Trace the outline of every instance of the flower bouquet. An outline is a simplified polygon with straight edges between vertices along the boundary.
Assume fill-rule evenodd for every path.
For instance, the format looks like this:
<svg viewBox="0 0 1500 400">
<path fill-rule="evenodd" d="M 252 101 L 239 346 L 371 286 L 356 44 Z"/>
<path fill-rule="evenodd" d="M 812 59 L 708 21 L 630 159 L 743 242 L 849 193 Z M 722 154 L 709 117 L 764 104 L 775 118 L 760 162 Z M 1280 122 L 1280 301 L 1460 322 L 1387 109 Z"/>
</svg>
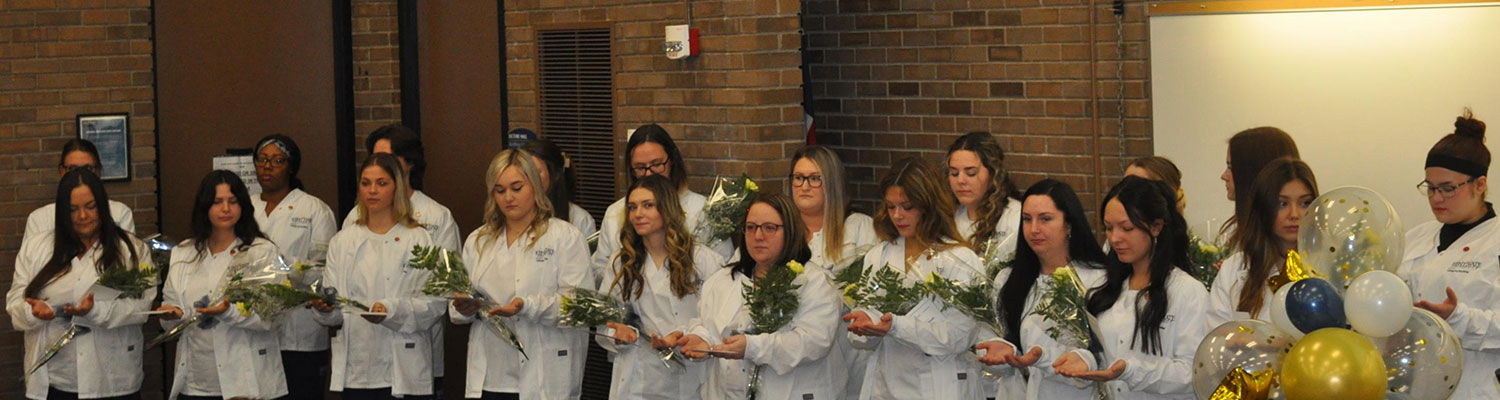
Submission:
<svg viewBox="0 0 1500 400">
<path fill-rule="evenodd" d="M 768 334 L 776 332 L 791 322 L 800 304 L 797 292 L 801 285 L 793 283 L 796 278 L 804 272 L 804 266 L 796 261 L 789 261 L 784 268 L 772 268 L 761 278 L 753 279 L 751 284 L 743 286 L 742 295 L 751 320 L 750 334 Z M 747 387 L 747 399 L 755 399 L 757 395 L 762 365 L 755 365 Z"/>
<path fill-rule="evenodd" d="M 735 179 L 719 177 L 704 206 L 701 221 L 694 230 L 694 237 L 703 239 L 708 246 L 728 239 L 740 229 L 753 196 L 759 189 L 757 184 L 746 175 Z"/>
<path fill-rule="evenodd" d="M 412 255 L 408 263 L 411 268 L 430 272 L 431 276 L 424 284 L 422 294 L 452 299 L 467 297 L 480 301 L 482 310 L 490 310 L 500 305 L 480 292 L 472 281 L 459 254 L 445 249 L 439 246 L 419 246 L 413 246 Z M 497 332 L 501 338 L 518 351 L 524 359 L 529 359 L 521 342 L 513 330 L 504 322 L 503 318 L 481 311 L 475 315 Z"/>
</svg>

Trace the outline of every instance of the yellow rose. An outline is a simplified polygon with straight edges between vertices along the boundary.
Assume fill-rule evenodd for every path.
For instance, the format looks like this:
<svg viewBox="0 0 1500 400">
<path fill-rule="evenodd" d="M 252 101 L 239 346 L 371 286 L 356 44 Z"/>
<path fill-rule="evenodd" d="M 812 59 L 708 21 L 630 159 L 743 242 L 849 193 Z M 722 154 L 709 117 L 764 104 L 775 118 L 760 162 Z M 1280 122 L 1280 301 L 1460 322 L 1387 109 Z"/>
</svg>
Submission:
<svg viewBox="0 0 1500 400">
<path fill-rule="evenodd" d="M 803 265 L 797 261 L 793 260 L 794 261 L 789 261 L 786 265 L 793 273 L 799 275 L 803 273 L 805 269 Z"/>
<path fill-rule="evenodd" d="M 745 182 L 745 187 L 747 191 L 755 192 L 758 191 L 758 185 L 752 180 L 746 177 Z"/>
<path fill-rule="evenodd" d="M 238 302 L 234 304 L 242 317 L 249 317 L 251 313 L 249 308 L 247 304 L 243 302 Z"/>
<path fill-rule="evenodd" d="M 282 281 L 282 286 L 289 288 L 291 288 L 294 286 L 293 285 L 290 279 L 289 279 Z"/>
<path fill-rule="evenodd" d="M 929 273 L 927 277 L 926 278 L 925 282 L 930 285 L 935 284 L 938 278 L 939 280 L 939 276 L 937 273 L 933 272 L 934 273 Z"/>
</svg>

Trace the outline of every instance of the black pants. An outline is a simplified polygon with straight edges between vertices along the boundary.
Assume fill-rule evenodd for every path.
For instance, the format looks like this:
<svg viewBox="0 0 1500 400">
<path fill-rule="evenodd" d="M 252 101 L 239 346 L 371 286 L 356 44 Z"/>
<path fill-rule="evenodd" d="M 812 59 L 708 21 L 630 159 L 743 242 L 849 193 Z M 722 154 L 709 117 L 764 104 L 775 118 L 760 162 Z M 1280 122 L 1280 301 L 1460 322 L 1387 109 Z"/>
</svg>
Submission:
<svg viewBox="0 0 1500 400">
<path fill-rule="evenodd" d="M 66 392 L 49 387 L 47 396 L 47 400 L 79 400 L 78 393 Z M 141 398 L 139 392 L 122 396 L 102 398 L 97 400 L 140 400 Z"/>
<path fill-rule="evenodd" d="M 179 395 L 177 400 L 223 400 L 222 397 L 198 396 L 184 395 Z"/>
<path fill-rule="evenodd" d="M 484 391 L 481 395 L 480 400 L 518 400 L 519 398 L 518 393 L 503 393 Z"/>
<path fill-rule="evenodd" d="M 327 374 L 330 352 L 326 350 L 314 352 L 282 351 L 281 358 L 287 382 L 288 394 L 284 399 L 293 400 L 323 400 L 325 391 L 328 387 Z"/>
<path fill-rule="evenodd" d="M 358 389 L 346 388 L 342 393 L 343 400 L 392 400 L 397 398 L 392 395 L 392 388 L 364 389 Z M 433 396 L 419 396 L 414 395 L 402 397 L 403 400 L 420 400 L 433 399 Z"/>
</svg>

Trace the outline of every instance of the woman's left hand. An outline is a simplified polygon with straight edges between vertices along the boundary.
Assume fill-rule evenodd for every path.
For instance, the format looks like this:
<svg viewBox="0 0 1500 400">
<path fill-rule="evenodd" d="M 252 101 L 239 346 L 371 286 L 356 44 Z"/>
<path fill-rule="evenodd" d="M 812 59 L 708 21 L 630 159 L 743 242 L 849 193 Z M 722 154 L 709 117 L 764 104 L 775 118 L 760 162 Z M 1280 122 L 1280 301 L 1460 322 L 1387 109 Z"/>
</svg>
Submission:
<svg viewBox="0 0 1500 400">
<path fill-rule="evenodd" d="M 503 306 L 497 307 L 489 311 L 490 316 L 497 315 L 503 317 L 510 317 L 520 312 L 524 306 L 524 300 L 520 297 L 515 298 L 509 303 Z"/>
<path fill-rule="evenodd" d="M 893 320 L 893 315 L 890 313 L 885 313 L 880 317 L 878 321 L 873 321 L 860 325 L 857 330 L 851 323 L 851 330 L 855 330 L 856 333 L 864 336 L 883 337 L 887 335 L 892 328 Z"/>
<path fill-rule="evenodd" d="M 215 305 L 208 307 L 195 307 L 196 312 L 209 316 L 217 316 L 226 312 L 229 308 L 229 301 L 226 299 Z"/>
<path fill-rule="evenodd" d="M 94 306 L 94 293 L 87 293 L 77 306 L 70 305 L 62 307 L 64 314 L 76 316 L 83 316 L 88 314 Z"/>
<path fill-rule="evenodd" d="M 1458 301 L 1456 294 L 1452 288 L 1448 287 L 1446 290 L 1446 299 L 1441 303 L 1434 303 L 1424 300 L 1414 303 L 1415 307 L 1431 311 L 1445 321 L 1450 317 L 1456 308 Z"/>
<path fill-rule="evenodd" d="M 1080 379 L 1099 382 L 1110 381 L 1116 379 L 1123 374 L 1126 368 L 1126 362 L 1123 360 L 1117 360 L 1108 368 L 1101 370 L 1085 371 L 1079 372 L 1058 370 L 1058 373 L 1062 375 Z"/>
<path fill-rule="evenodd" d="M 363 314 L 360 316 L 372 324 L 380 324 L 386 319 L 386 315 L 367 315 Z M 370 313 L 386 313 L 388 308 L 382 303 L 377 302 L 370 306 Z"/>
<path fill-rule="evenodd" d="M 741 334 L 726 338 L 722 344 L 717 346 L 711 346 L 710 348 L 718 352 L 715 356 L 726 359 L 743 359 L 747 343 L 745 335 Z"/>
</svg>

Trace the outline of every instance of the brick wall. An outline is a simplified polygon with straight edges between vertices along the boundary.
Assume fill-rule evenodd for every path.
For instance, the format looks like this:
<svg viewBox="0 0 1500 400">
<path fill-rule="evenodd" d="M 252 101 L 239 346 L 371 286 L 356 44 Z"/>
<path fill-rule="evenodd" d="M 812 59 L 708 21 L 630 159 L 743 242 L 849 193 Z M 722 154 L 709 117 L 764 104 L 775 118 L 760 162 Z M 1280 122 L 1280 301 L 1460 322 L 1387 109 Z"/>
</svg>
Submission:
<svg viewBox="0 0 1500 400">
<path fill-rule="evenodd" d="M 76 137 L 75 114 L 126 112 L 130 114 L 132 181 L 106 184 L 111 198 L 133 206 L 138 234 L 157 232 L 155 123 L 150 0 L 93 1 L 13 0 L 0 4 L 0 89 L 0 263 L 0 278 L 8 288 L 27 215 L 35 208 L 54 201 L 57 179 L 58 152 L 63 142 Z M 16 377 L 22 375 L 23 342 L 21 333 L 11 329 L 8 317 L 0 325 L 0 376 Z M 0 379 L 0 398 L 21 398 L 22 384 L 18 379 Z M 159 369 L 159 356 L 148 354 L 148 369 Z M 155 387 L 160 378 L 148 377 L 147 387 Z"/>
<path fill-rule="evenodd" d="M 352 10 L 354 85 L 356 162 L 364 159 L 366 152 L 364 142 L 369 133 L 382 126 L 400 122 L 399 45 L 397 15 L 398 6 L 396 0 L 354 0 Z"/>
<path fill-rule="evenodd" d="M 799 37 L 801 4 L 796 0 L 728 0 L 691 2 L 692 24 L 701 31 L 702 55 L 684 60 L 668 60 L 662 52 L 665 25 L 686 23 L 689 15 L 685 2 L 636 0 L 572 1 L 505 0 L 507 30 L 511 128 L 524 127 L 546 134 L 538 128 L 535 31 L 565 24 L 604 23 L 613 28 L 615 139 L 623 149 L 623 131 L 650 122 L 661 124 L 675 139 L 687 159 L 691 187 L 701 192 L 708 190 L 715 174 L 737 175 L 743 172 L 778 188 L 787 172 L 786 159 L 803 145 Z"/>
<path fill-rule="evenodd" d="M 821 143 L 834 145 L 851 167 L 856 198 L 870 202 L 881 196 L 875 182 L 894 160 L 913 155 L 940 162 L 948 145 L 962 133 L 984 130 L 995 134 L 1007 151 L 1008 168 L 1021 188 L 1046 176 L 1068 181 L 1080 192 L 1086 205 L 1095 204 L 1092 79 L 1097 79 L 1099 144 L 1105 186 L 1115 182 L 1120 172 L 1120 121 L 1116 98 L 1119 86 L 1116 18 L 1105 1 L 1091 10 L 1086 0 L 806 0 L 803 22 L 809 38 L 811 84 Z M 1148 101 L 1145 96 L 1146 30 L 1142 3 L 1133 3 L 1124 21 L 1126 159 L 1151 152 Z M 1090 73 L 1090 33 L 1096 36 L 1097 68 Z M 1090 12 L 1099 21 L 1091 29 Z"/>
</svg>

